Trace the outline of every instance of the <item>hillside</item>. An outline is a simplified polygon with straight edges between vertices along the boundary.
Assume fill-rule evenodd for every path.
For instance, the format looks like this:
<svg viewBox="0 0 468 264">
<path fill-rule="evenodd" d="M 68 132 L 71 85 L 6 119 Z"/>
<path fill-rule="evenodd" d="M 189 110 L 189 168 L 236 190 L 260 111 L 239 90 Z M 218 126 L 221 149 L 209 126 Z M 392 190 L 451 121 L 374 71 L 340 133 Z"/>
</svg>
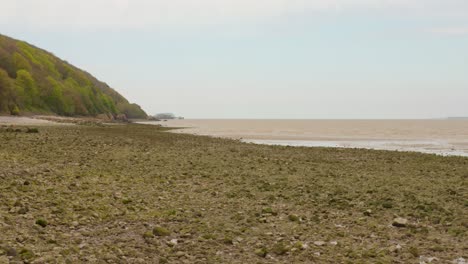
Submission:
<svg viewBox="0 0 468 264">
<path fill-rule="evenodd" d="M 16 115 L 26 113 L 55 114 L 69 116 L 95 116 L 104 114 L 110 117 L 115 117 L 124 113 L 128 118 L 147 118 L 146 113 L 136 104 L 132 104 L 116 91 L 86 72 L 60 59 L 48 52 L 21 41 L 0 35 L 0 113 Z"/>
</svg>

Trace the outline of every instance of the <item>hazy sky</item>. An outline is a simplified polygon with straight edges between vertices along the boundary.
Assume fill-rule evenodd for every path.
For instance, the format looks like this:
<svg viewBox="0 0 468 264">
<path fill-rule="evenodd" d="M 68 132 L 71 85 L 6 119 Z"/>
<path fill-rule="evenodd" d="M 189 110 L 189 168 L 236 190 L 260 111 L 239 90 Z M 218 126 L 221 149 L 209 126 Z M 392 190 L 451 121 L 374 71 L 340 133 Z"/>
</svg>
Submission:
<svg viewBox="0 0 468 264">
<path fill-rule="evenodd" d="M 468 0 L 462 0 L 78 0 L 0 0 L 0 33 L 23 40 L 52 52 L 56 55 L 88 71 L 120 92 L 130 100 L 139 104 L 150 114 L 161 112 L 171 112 L 190 118 L 429 118 L 449 116 L 468 116 Z"/>
</svg>

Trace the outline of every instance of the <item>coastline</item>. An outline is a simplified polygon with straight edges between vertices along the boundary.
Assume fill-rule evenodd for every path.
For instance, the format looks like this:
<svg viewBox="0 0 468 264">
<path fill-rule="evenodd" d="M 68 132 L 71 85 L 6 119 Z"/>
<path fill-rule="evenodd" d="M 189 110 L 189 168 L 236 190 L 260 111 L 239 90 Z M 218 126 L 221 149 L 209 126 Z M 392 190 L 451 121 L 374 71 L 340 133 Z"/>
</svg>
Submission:
<svg viewBox="0 0 468 264">
<path fill-rule="evenodd" d="M 165 122 L 144 122 L 148 124 L 155 124 L 175 128 L 172 133 L 184 133 L 242 140 L 249 143 L 290 146 L 347 148 L 357 148 L 396 151 L 406 151 L 449 156 L 468 156 L 468 122 L 464 120 L 448 120 L 442 119 L 440 120 L 169 120 Z"/>
</svg>

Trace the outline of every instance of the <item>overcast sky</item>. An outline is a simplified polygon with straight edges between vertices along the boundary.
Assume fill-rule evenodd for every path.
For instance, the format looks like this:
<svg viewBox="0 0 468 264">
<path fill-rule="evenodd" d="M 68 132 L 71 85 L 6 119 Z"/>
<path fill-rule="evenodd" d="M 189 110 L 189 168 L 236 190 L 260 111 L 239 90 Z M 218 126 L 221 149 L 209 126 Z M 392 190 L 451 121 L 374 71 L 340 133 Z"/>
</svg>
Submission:
<svg viewBox="0 0 468 264">
<path fill-rule="evenodd" d="M 468 116 L 468 0 L 462 0 L 78 0 L 0 0 L 0 33 L 23 40 L 47 50 L 94 75 L 117 90 L 133 102 L 140 104 L 148 113 L 171 112 L 189 118 L 433 118 L 449 116 Z"/>
</svg>

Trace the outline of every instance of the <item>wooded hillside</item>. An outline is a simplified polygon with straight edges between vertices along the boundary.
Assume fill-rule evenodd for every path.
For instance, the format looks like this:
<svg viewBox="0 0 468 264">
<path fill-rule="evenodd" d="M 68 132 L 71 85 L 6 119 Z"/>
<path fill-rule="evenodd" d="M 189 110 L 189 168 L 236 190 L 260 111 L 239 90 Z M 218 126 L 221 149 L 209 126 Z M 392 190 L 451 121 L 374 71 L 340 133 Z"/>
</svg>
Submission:
<svg viewBox="0 0 468 264">
<path fill-rule="evenodd" d="M 100 114 L 105 114 L 111 117 L 124 114 L 129 118 L 147 118 L 146 113 L 136 104 L 132 104 L 120 94 L 106 84 L 98 80 L 90 74 L 73 66 L 50 53 L 24 42 L 0 35 L 0 113 L 16 115 L 24 113 L 55 114 L 69 116 L 96 116 Z"/>
</svg>

